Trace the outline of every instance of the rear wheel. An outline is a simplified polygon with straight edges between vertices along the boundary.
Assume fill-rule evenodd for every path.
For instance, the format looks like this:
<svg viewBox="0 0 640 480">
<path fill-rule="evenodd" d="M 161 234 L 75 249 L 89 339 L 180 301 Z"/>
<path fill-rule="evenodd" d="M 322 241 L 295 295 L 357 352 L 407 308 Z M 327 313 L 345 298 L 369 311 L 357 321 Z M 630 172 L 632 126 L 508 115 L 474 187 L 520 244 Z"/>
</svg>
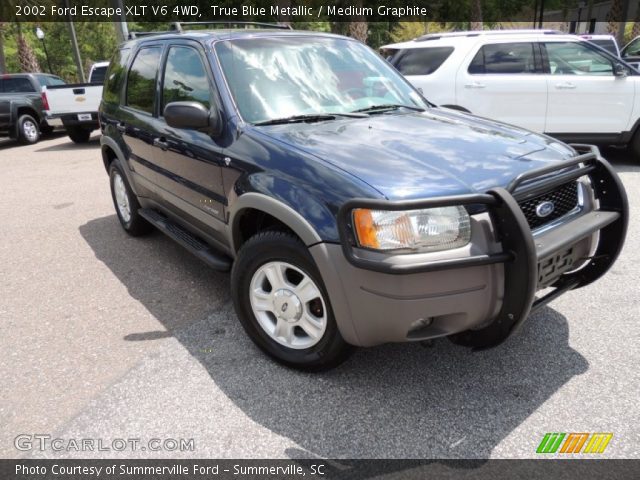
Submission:
<svg viewBox="0 0 640 480">
<path fill-rule="evenodd" d="M 40 135 L 40 130 L 39 132 L 38 124 L 32 116 L 26 114 L 19 117 L 17 122 L 18 134 L 17 138 L 20 143 L 25 144 L 34 144 L 39 141 Z"/>
<path fill-rule="evenodd" d="M 75 143 L 81 144 L 82 143 L 87 143 L 91 135 L 91 130 L 86 129 L 82 127 L 68 127 L 66 128 L 69 138 Z"/>
<path fill-rule="evenodd" d="M 140 236 L 148 233 L 154 229 L 144 218 L 139 215 L 140 205 L 135 195 L 131 189 L 117 161 L 114 161 L 111 165 L 109 170 L 111 191 L 114 204 L 118 218 L 124 230 L 129 234 L 133 236 Z"/>
<path fill-rule="evenodd" d="M 292 234 L 279 231 L 266 231 L 257 234 L 243 245 L 234 264 L 231 277 L 234 305 L 241 323 L 248 334 L 257 346 L 281 363 L 303 370 L 318 371 L 335 367 L 347 358 L 352 349 L 343 339 L 337 327 L 325 287 L 315 264 L 306 247 Z"/>
</svg>

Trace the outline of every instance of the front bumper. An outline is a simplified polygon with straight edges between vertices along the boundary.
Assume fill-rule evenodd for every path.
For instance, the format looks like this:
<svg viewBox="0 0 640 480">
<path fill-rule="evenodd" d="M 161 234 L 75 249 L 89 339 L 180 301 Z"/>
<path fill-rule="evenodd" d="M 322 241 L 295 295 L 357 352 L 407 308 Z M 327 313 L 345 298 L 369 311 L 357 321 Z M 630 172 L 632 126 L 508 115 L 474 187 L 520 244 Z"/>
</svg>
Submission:
<svg viewBox="0 0 640 480">
<path fill-rule="evenodd" d="M 592 283 L 607 271 L 620 253 L 626 234 L 628 219 L 628 204 L 624 189 L 617 175 L 594 146 L 574 145 L 582 153 L 569 161 L 525 173 L 514 180 L 506 189 L 497 188 L 484 193 L 405 202 L 391 202 L 357 198 L 344 205 L 339 214 L 341 245 L 317 244 L 310 249 L 323 277 L 341 333 L 348 342 L 362 346 L 454 335 L 454 341 L 476 347 L 494 346 L 508 338 L 531 312 L 569 290 Z M 357 207 L 396 210 L 439 207 L 451 205 L 485 206 L 486 212 L 472 216 L 472 239 L 467 248 L 417 255 L 390 255 L 356 248 L 350 223 L 351 211 Z M 588 175 L 595 197 L 595 209 L 534 237 L 517 202 L 541 194 L 541 192 Z M 552 288 L 544 295 L 536 299 L 536 293 L 547 286 Z M 545 182 L 531 182 L 545 176 Z"/>
</svg>

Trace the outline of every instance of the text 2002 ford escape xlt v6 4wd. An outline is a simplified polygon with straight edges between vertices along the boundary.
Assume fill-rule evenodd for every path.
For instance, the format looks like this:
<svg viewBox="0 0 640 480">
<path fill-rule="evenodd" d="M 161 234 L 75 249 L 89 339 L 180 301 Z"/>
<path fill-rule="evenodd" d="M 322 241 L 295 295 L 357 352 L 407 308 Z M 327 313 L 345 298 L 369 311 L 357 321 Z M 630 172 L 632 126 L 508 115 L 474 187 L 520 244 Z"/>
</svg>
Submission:
<svg viewBox="0 0 640 480">
<path fill-rule="evenodd" d="M 594 147 L 565 145 L 550 138 L 472 116 L 433 107 L 385 61 L 356 40 L 328 34 L 275 30 L 183 31 L 146 37 L 123 44 L 112 60 L 101 105 L 102 151 L 119 220 L 126 231 L 135 236 L 157 227 L 218 270 L 231 269 L 231 289 L 237 314 L 248 334 L 259 347 L 286 365 L 313 370 L 328 368 L 343 360 L 354 345 L 363 346 L 448 336 L 456 343 L 476 347 L 494 346 L 508 337 L 533 310 L 568 290 L 587 285 L 605 273 L 618 256 L 625 237 L 628 213 L 626 195 L 616 174 Z"/>
</svg>

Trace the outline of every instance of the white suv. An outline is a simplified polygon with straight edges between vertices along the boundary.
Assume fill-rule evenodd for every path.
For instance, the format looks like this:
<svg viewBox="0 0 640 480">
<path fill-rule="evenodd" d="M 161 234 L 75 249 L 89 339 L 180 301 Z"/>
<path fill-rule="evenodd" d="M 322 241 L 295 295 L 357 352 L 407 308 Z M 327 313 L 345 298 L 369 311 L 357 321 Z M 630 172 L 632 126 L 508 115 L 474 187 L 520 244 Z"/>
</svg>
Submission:
<svg viewBox="0 0 640 480">
<path fill-rule="evenodd" d="M 636 134 L 640 116 L 640 74 L 618 58 L 578 37 L 547 30 L 459 32 L 427 35 L 411 41 L 381 47 L 387 51 L 396 51 L 389 61 L 433 103 L 506 122 L 539 132 L 543 132 L 568 142 L 626 145 L 632 146 L 635 154 L 640 157 L 640 133 Z"/>
</svg>

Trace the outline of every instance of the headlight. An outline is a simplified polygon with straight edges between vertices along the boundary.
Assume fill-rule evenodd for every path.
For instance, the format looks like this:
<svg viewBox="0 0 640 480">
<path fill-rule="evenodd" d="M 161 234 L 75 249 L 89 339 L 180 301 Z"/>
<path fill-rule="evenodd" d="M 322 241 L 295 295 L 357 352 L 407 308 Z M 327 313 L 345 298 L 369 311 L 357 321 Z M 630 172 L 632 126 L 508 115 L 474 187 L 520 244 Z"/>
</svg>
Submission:
<svg viewBox="0 0 640 480">
<path fill-rule="evenodd" d="M 459 206 L 444 207 L 403 211 L 392 211 L 361 209 L 354 209 L 352 214 L 354 228 L 359 246 L 367 248 L 386 251 L 408 249 L 409 253 L 441 251 L 461 247 L 469 243 L 471 232 L 469 215 L 463 207 Z"/>
</svg>

